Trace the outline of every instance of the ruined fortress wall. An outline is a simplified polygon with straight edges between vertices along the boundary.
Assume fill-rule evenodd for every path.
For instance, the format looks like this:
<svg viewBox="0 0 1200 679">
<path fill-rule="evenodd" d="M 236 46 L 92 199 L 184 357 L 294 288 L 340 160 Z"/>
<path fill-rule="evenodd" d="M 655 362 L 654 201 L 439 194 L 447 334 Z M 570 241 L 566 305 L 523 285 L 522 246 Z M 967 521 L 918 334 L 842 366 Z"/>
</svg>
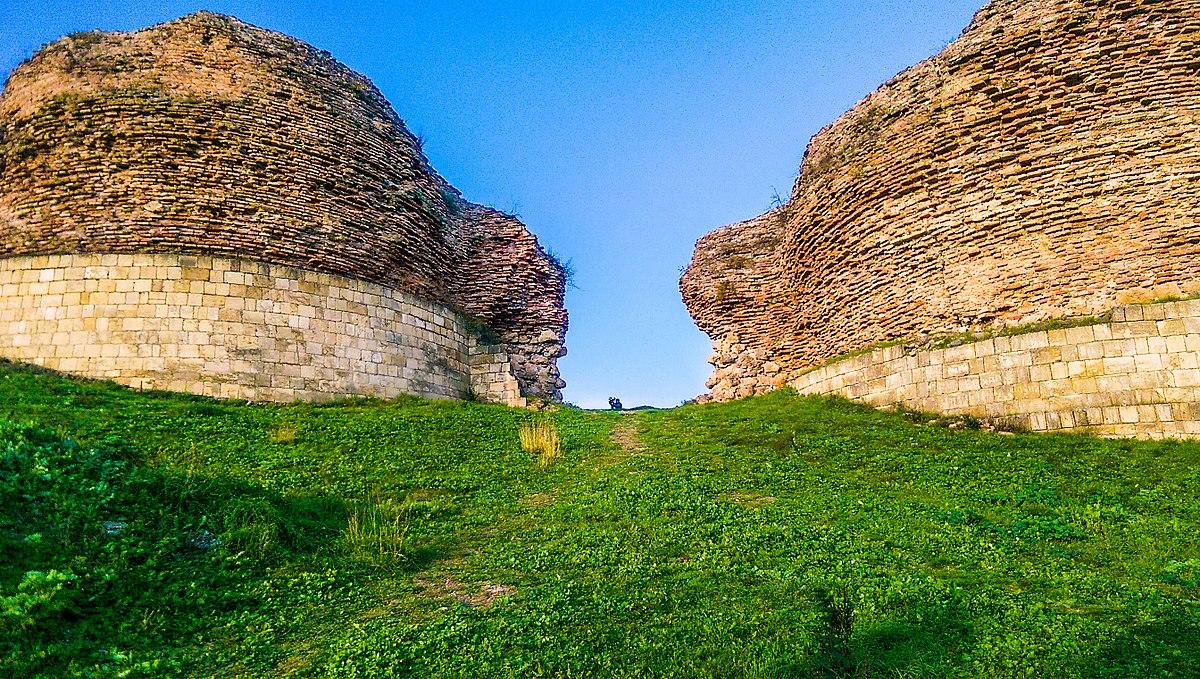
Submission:
<svg viewBox="0 0 1200 679">
<path fill-rule="evenodd" d="M 1104 435 L 1157 438 L 1200 436 L 1200 300 L 1118 307 L 1109 323 L 999 337 L 939 350 L 921 350 L 897 346 L 842 360 L 795 377 L 790 383 L 802 394 L 836 394 L 880 406 L 902 405 L 917 410 L 1000 420 L 1036 431 L 1081 430 Z"/>
<path fill-rule="evenodd" d="M 563 386 L 555 361 L 565 350 L 564 272 L 516 218 L 467 201 L 429 166 L 420 145 L 372 83 L 323 52 L 293 38 L 204 12 L 132 33 L 75 33 L 47 46 L 11 73 L 0 100 L 0 258 L 34 255 L 96 253 L 199 255 L 260 261 L 377 284 L 452 309 L 493 329 L 504 342 L 523 392 L 555 400 Z"/>
<path fill-rule="evenodd" d="M 452 296 L 472 317 L 485 320 L 487 326 L 503 340 L 503 349 L 509 356 L 522 393 L 541 398 L 560 400 L 565 382 L 560 378 L 556 360 L 566 355 L 565 334 L 568 321 L 565 306 L 566 275 L 564 270 L 542 252 L 535 237 L 514 217 L 488 208 L 471 205 L 464 216 L 474 225 L 469 258 L 460 265 L 463 274 L 455 277 Z"/>
<path fill-rule="evenodd" d="M 1200 55 L 1200 0 L 1109 2 L 1105 0 L 997 0 L 980 11 L 964 34 L 937 56 L 898 75 L 812 139 L 789 203 L 763 217 L 713 232 L 700 241 L 680 288 L 698 325 L 714 339 L 712 395 L 724 399 L 769 390 L 830 357 L 888 340 L 915 339 L 1022 324 L 1044 319 L 1103 313 L 1117 304 L 1200 290 Z"/>
<path fill-rule="evenodd" d="M 0 258 L 0 356 L 74 374 L 114 380 L 125 385 L 239 399 L 277 401 L 325 399 L 342 395 L 394 396 L 412 394 L 436 398 L 462 398 L 470 388 L 483 398 L 513 405 L 524 403 L 506 354 L 499 348 L 480 347 L 465 318 L 447 307 L 375 283 L 248 260 L 165 254 L 87 254 Z"/>
</svg>

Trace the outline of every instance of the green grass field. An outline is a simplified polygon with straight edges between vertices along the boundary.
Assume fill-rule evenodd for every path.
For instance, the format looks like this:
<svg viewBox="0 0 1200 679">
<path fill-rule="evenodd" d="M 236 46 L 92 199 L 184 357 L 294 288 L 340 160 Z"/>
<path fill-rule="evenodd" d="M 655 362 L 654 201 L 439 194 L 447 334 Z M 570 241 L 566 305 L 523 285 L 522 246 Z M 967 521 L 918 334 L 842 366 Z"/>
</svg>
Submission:
<svg viewBox="0 0 1200 679">
<path fill-rule="evenodd" d="M 0 676 L 679 677 L 912 677 L 1200 676 L 1200 443 L 1104 441 L 1086 437 L 954 431 L 837 400 L 804 398 L 785 392 L 733 403 L 627 415 L 561 410 L 551 415 L 563 440 L 563 458 L 546 467 L 520 449 L 518 427 L 538 414 L 495 406 L 417 400 L 276 406 L 137 392 L 1 364 L 0 383 Z"/>
</svg>

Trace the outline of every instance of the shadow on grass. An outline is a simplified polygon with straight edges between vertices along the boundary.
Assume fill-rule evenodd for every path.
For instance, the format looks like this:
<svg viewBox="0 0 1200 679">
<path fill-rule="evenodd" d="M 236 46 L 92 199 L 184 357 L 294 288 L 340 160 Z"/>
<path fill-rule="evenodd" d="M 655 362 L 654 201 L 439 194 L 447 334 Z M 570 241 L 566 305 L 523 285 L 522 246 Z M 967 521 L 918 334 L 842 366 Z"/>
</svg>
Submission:
<svg viewBox="0 0 1200 679">
<path fill-rule="evenodd" d="M 952 665 L 959 649 L 972 643 L 971 629 L 958 615 L 941 607 L 910 606 L 901 616 L 868 624 L 859 619 L 851 596 L 843 591 L 820 594 L 816 603 L 821 616 L 818 627 L 814 632 L 817 647 L 808 657 L 797 663 L 780 668 L 770 675 L 779 679 L 872 677 L 881 676 L 934 676 L 945 673 L 945 668 Z"/>
<path fill-rule="evenodd" d="M 1105 644 L 1084 660 L 1078 669 L 1078 676 L 1093 679 L 1123 677 L 1200 677 L 1200 607 L 1194 606 L 1189 610 L 1180 608 L 1173 611 L 1164 619 L 1131 627 L 1117 638 Z"/>
<path fill-rule="evenodd" d="M 912 607 L 902 616 L 865 625 L 856 620 L 845 595 L 834 595 L 818 602 L 823 614 L 817 650 L 806 662 L 775 675 L 781 677 L 819 677 L 942 676 L 955 666 L 962 650 L 973 646 L 974 637 L 969 624 L 958 615 L 939 607 Z M 1200 607 L 1175 607 L 1155 621 L 1131 627 L 1118 637 L 1085 654 L 1070 675 L 1095 679 L 1158 677 L 1200 677 Z"/>
<path fill-rule="evenodd" d="M 185 665 L 212 629 L 245 630 L 297 617 L 280 615 L 298 602 L 336 597 L 354 578 L 380 571 L 374 555 L 350 549 L 344 539 L 350 506 L 340 498 L 319 495 L 291 496 L 233 479 L 145 465 L 142 452 L 113 439 L 86 447 L 53 433 L 0 420 L 0 600 L 6 624 L 0 626 L 0 676 L 68 676 L 76 666 L 95 667 L 100 674 L 127 670 L 130 657 L 148 658 L 158 671 Z M 436 550 L 416 550 L 386 565 L 392 575 L 426 569 L 442 556 Z M 307 615 L 321 615 L 319 606 Z"/>
</svg>

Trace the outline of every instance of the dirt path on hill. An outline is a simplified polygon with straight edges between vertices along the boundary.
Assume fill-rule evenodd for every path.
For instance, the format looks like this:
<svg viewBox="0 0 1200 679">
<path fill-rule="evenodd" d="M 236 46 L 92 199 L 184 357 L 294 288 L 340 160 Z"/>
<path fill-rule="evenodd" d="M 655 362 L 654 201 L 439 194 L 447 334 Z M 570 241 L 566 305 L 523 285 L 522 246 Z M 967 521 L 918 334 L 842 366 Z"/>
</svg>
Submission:
<svg viewBox="0 0 1200 679">
<path fill-rule="evenodd" d="M 617 446 L 617 450 L 609 450 L 593 460 L 591 465 L 594 472 L 598 472 L 621 462 L 633 456 L 641 456 L 647 454 L 648 448 L 641 442 L 636 421 L 623 421 L 610 431 L 610 441 Z M 631 416 L 628 420 L 634 420 Z"/>
<path fill-rule="evenodd" d="M 646 450 L 640 439 L 635 423 L 631 422 L 624 422 L 613 429 L 610 436 L 612 441 L 624 449 L 633 452 L 642 452 Z"/>
</svg>

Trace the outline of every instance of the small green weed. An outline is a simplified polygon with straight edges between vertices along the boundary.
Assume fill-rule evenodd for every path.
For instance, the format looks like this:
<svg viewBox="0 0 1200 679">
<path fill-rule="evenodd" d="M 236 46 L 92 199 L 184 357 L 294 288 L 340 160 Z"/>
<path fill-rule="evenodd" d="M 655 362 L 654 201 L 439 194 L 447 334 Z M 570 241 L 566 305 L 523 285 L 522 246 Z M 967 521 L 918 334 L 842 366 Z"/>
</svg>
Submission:
<svg viewBox="0 0 1200 679">
<path fill-rule="evenodd" d="M 572 259 L 563 257 L 563 256 L 551 249 L 545 249 L 544 252 L 546 256 L 557 269 L 561 272 L 568 287 L 576 288 L 577 269 Z"/>
<path fill-rule="evenodd" d="M 739 255 L 731 255 L 725 261 L 725 269 L 730 270 L 738 270 L 747 268 L 750 264 L 752 260 L 748 257 Z"/>
<path fill-rule="evenodd" d="M 731 300 L 736 293 L 736 289 L 732 282 L 723 280 L 718 282 L 714 288 L 713 299 L 715 303 L 722 303 Z"/>
<path fill-rule="evenodd" d="M 0 628 L 8 630 L 17 629 L 27 629 L 35 626 L 38 620 L 57 616 L 74 607 L 70 596 L 71 592 L 67 589 L 77 576 L 70 572 L 61 572 L 53 569 L 47 572 L 29 571 L 24 574 L 15 594 L 8 596 L 0 596 Z"/>
<path fill-rule="evenodd" d="M 67 37 L 72 41 L 73 46 L 84 47 L 89 47 L 103 42 L 107 37 L 105 33 L 101 31 L 82 31 L 70 33 Z"/>
</svg>

